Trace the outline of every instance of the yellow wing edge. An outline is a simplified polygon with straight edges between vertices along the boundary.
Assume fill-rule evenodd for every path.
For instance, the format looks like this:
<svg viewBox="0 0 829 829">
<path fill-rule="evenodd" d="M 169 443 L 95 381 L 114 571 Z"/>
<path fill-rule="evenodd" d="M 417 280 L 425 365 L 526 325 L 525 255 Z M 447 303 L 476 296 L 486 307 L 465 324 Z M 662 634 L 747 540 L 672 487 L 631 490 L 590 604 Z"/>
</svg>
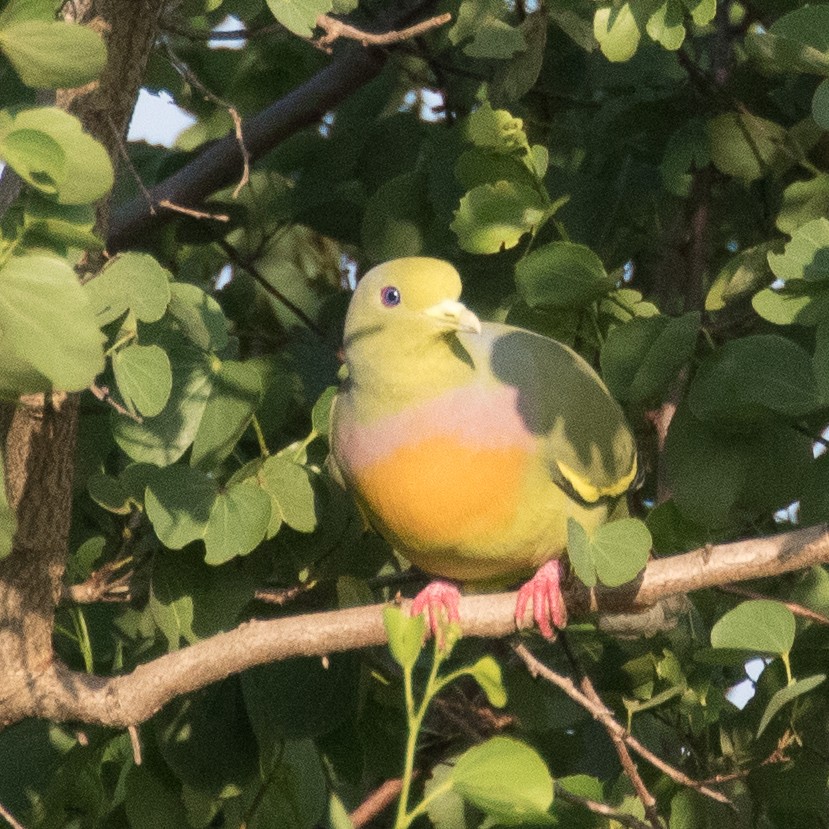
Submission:
<svg viewBox="0 0 829 829">
<path fill-rule="evenodd" d="M 559 470 L 563 477 L 568 481 L 580 498 L 589 503 L 594 503 L 603 497 L 616 497 L 625 492 L 631 485 L 637 474 L 637 462 L 635 457 L 630 472 L 609 486 L 601 487 L 597 486 L 562 461 L 556 461 Z"/>
</svg>

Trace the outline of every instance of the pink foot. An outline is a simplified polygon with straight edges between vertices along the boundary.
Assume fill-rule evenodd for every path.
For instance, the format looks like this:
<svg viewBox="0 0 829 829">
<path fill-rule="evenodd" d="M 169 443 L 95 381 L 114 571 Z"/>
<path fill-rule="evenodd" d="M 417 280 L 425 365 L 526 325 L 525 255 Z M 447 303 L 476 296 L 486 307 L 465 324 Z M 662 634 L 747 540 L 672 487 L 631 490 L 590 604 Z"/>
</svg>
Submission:
<svg viewBox="0 0 829 829">
<path fill-rule="evenodd" d="M 555 628 L 563 629 L 567 623 L 567 611 L 561 591 L 562 572 L 560 562 L 554 558 L 541 566 L 532 579 L 522 586 L 519 590 L 515 613 L 516 624 L 520 626 L 524 619 L 528 604 L 532 602 L 533 618 L 543 636 L 549 639 L 555 639 Z"/>
<path fill-rule="evenodd" d="M 459 609 L 460 591 L 455 585 L 444 581 L 432 581 L 416 595 L 411 607 L 411 616 L 418 616 L 425 611 L 427 613 L 429 626 L 433 636 L 437 637 L 440 643 L 442 636 L 440 626 L 443 612 L 448 622 L 460 622 Z"/>
</svg>

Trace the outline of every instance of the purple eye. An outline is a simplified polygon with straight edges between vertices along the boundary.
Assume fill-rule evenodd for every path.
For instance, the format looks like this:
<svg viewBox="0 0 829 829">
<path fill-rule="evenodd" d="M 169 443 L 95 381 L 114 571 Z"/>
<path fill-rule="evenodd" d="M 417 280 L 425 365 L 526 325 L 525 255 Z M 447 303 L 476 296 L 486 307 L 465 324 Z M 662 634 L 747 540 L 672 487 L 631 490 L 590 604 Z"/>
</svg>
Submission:
<svg viewBox="0 0 829 829">
<path fill-rule="evenodd" d="M 381 299 L 383 304 L 387 307 L 393 307 L 398 305 L 401 300 L 401 295 L 399 290 L 393 286 L 387 286 L 381 289 Z"/>
</svg>

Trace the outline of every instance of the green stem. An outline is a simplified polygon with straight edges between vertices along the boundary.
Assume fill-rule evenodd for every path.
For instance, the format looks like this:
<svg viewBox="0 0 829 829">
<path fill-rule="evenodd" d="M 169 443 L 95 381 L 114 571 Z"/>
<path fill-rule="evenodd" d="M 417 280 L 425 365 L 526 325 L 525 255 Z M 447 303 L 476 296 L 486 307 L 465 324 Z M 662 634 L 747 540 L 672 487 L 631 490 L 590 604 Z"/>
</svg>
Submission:
<svg viewBox="0 0 829 829">
<path fill-rule="evenodd" d="M 411 812 L 408 817 L 409 821 L 412 821 L 427 811 L 429 804 L 452 789 L 453 785 L 451 780 L 447 780 L 438 786 L 434 787 Z"/>
<path fill-rule="evenodd" d="M 266 459 L 270 455 L 261 425 L 256 415 L 254 414 L 251 420 L 251 425 L 254 431 L 259 447 L 261 455 Z"/>
<path fill-rule="evenodd" d="M 88 630 L 83 613 L 80 607 L 75 607 L 73 614 L 73 620 L 77 634 L 79 647 L 83 658 L 86 672 L 91 675 L 94 671 L 94 665 L 91 642 Z"/>
<path fill-rule="evenodd" d="M 794 681 L 793 679 L 790 662 L 790 657 L 789 652 L 781 653 L 781 657 L 785 668 L 787 679 L 787 685 L 791 685 Z"/>
<path fill-rule="evenodd" d="M 407 829 L 411 819 L 407 814 L 408 804 L 412 780 L 416 747 L 420 724 L 419 712 L 415 711 L 415 707 L 412 684 L 412 669 L 408 666 L 404 671 L 404 688 L 407 718 L 408 722 L 408 730 L 401 789 L 394 829 Z"/>
</svg>

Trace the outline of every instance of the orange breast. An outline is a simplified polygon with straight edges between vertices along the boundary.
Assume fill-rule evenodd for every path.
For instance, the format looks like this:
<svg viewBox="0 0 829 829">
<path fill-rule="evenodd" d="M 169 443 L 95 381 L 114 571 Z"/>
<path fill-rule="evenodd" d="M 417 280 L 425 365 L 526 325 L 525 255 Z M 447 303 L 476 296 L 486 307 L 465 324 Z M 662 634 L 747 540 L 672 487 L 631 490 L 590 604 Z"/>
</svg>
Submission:
<svg viewBox="0 0 829 829">
<path fill-rule="evenodd" d="M 415 553 L 453 549 L 466 549 L 507 528 L 515 517 L 528 458 L 526 448 L 511 446 L 489 448 L 469 446 L 452 437 L 432 436 L 416 444 L 400 446 L 387 456 L 359 470 L 354 481 L 359 495 L 374 518 L 388 534 L 392 535 L 404 552 Z"/>
</svg>

